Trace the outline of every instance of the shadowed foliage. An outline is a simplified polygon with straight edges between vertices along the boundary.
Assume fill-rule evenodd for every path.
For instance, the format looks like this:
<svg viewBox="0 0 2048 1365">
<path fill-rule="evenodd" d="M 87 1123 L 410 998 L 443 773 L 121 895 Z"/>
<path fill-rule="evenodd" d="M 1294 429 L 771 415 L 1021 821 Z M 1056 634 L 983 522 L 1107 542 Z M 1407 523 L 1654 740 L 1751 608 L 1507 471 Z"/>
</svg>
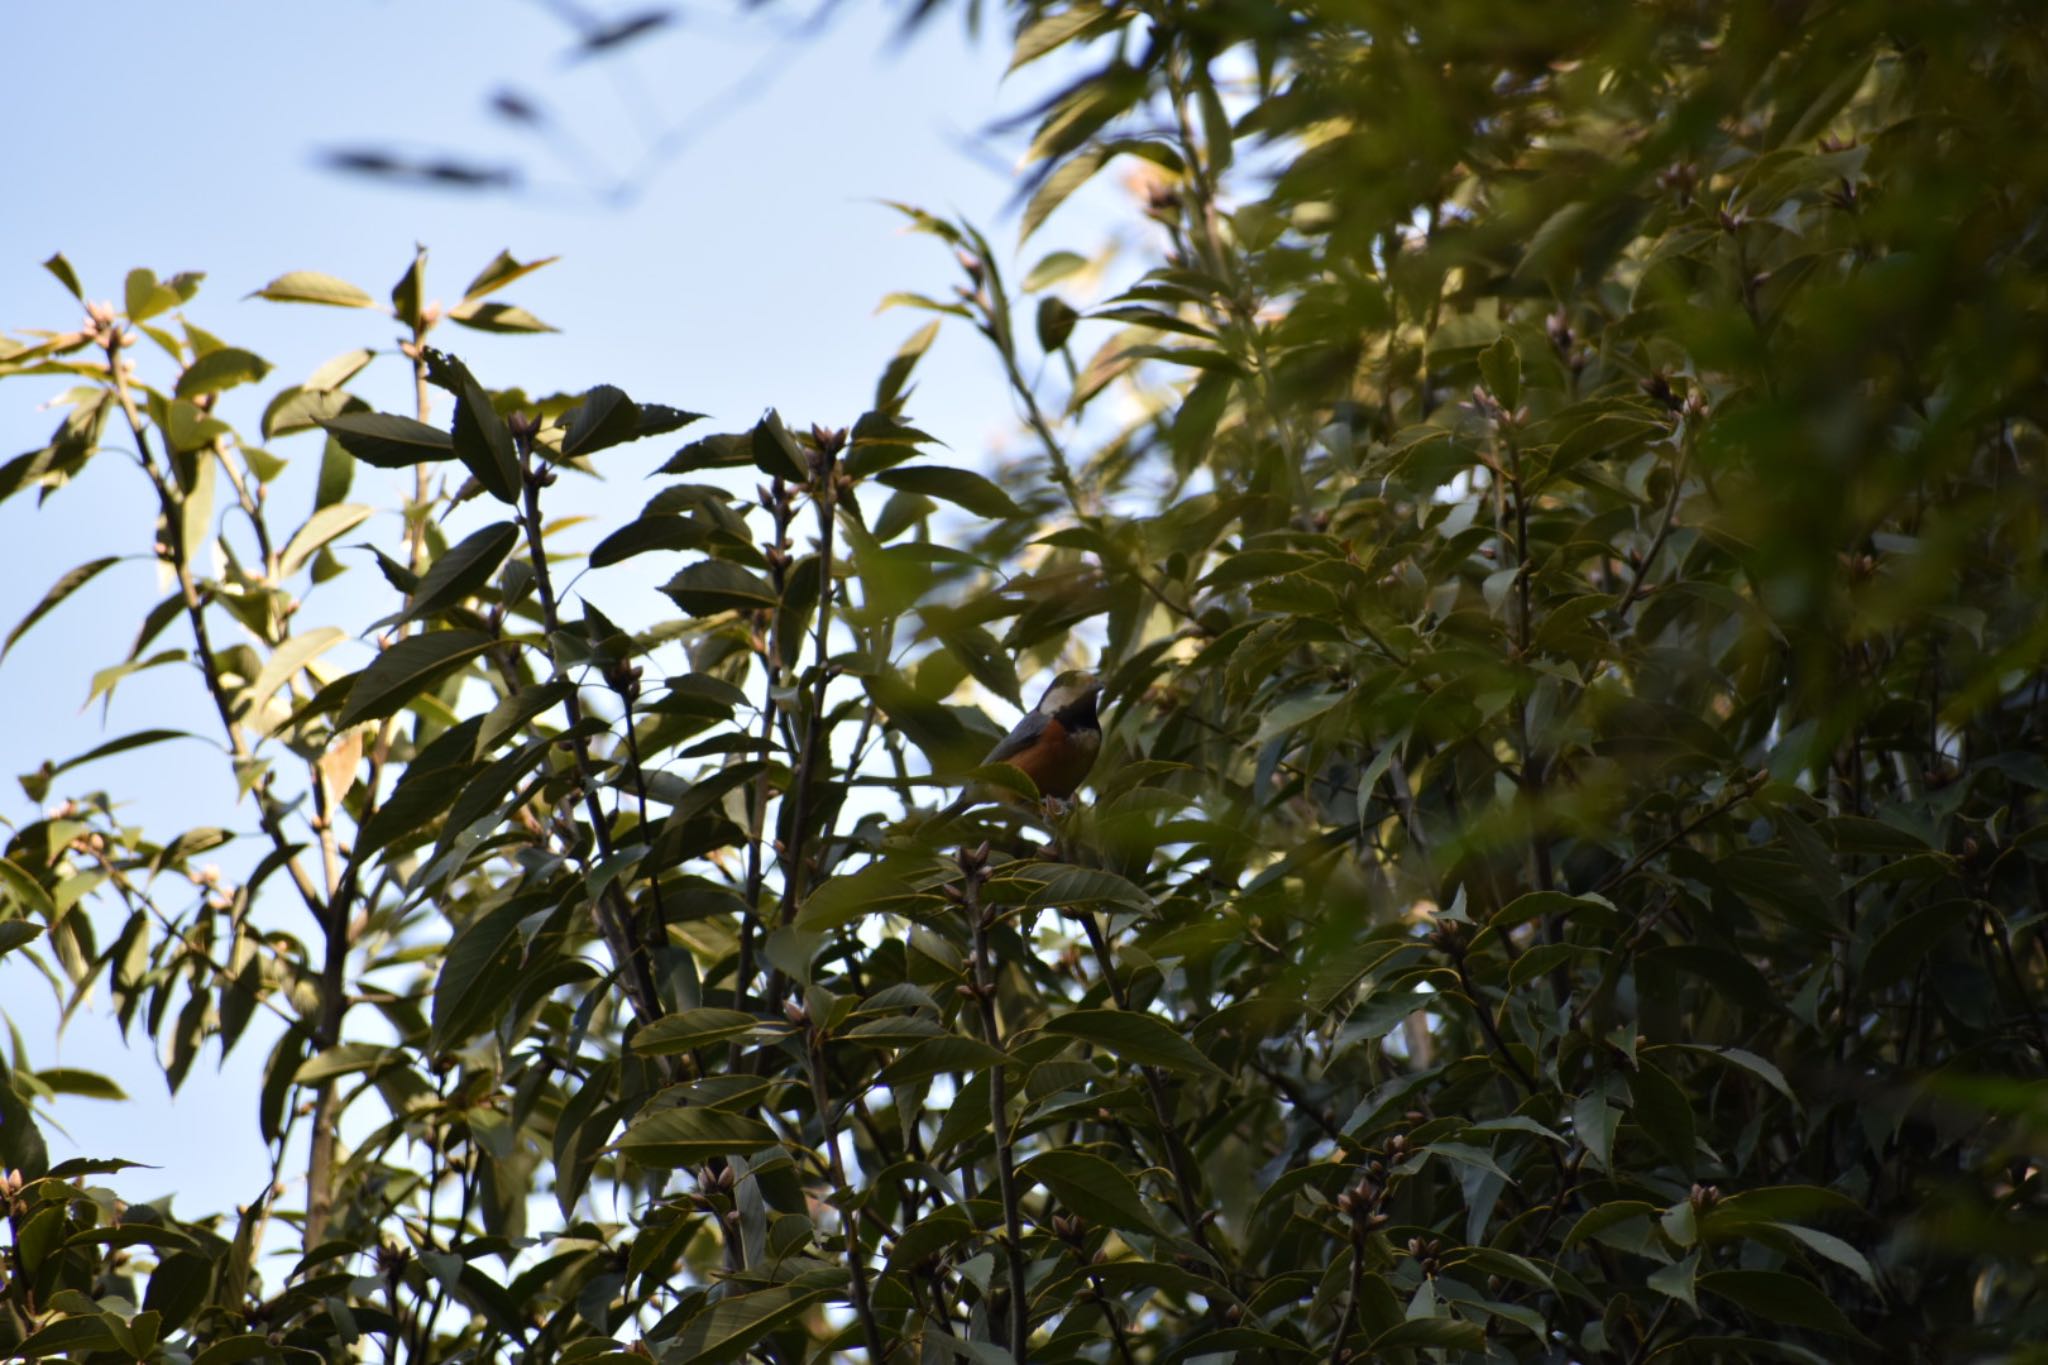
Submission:
<svg viewBox="0 0 2048 1365">
<path fill-rule="evenodd" d="M 903 209 L 959 266 L 954 293 L 891 299 L 935 316 L 884 368 L 869 412 L 715 433 L 612 387 L 542 398 L 437 349 L 445 327 L 544 328 L 497 294 L 543 262 L 492 261 L 445 317 L 422 310 L 421 258 L 383 303 L 327 275 L 285 275 L 263 297 L 390 314 L 420 401 L 380 414 L 348 390 L 369 348 L 294 386 L 200 328 L 199 276 L 137 273 L 79 329 L 5 343 L 0 373 L 75 382 L 52 442 L 0 466 L 0 496 L 72 496 L 72 482 L 145 478 L 162 514 L 136 536 L 172 587 L 92 693 L 173 664 L 244 792 L 231 873 L 205 863 L 230 831 L 135 829 L 79 766 L 179 735 L 145 730 L 21 779 L 42 814 L 7 831 L 0 910 L 7 979 L 99 994 L 158 1045 L 174 1087 L 214 1040 L 271 1049 L 253 1123 L 275 1155 L 240 1212 L 193 1219 L 120 1200 L 122 1160 L 48 1163 L 35 1106 L 110 1083 L 15 1056 L 0 1097 L 8 1239 L 0 1346 L 26 1356 L 214 1362 L 269 1358 L 897 1361 L 2031 1359 L 2048 1327 L 2041 1139 L 2048 1132 L 2043 507 L 2048 45 L 2027 6 L 1993 3 L 1393 3 L 1010 6 L 1019 64 L 1056 54 L 1079 75 L 1031 118 L 1021 269 L 972 225 Z M 1104 676 L 1103 755 L 1071 808 L 980 762 L 1014 707 L 1068 665 Z M 1017 401 L 1018 439 L 995 470 L 965 469 L 907 409 L 916 362 L 940 338 L 982 348 Z M 548 489 L 651 440 L 672 451 L 646 508 L 604 527 L 585 568 L 549 551 Z M 1130 176 L 1141 263 L 1047 245 L 1065 197 L 1099 174 Z M 373 509 L 348 501 L 355 464 L 419 471 L 396 542 L 344 551 Z M 319 592 L 349 558 L 389 581 L 382 620 L 324 620 Z M 115 560 L 71 568 L 9 637 L 10 669 L 38 668 L 33 624 Z M 289 458 L 320 465 L 308 520 L 265 496 Z M 653 567 L 672 610 L 606 615 Z M 998 798 L 954 819 L 930 815 L 970 775 Z"/>
</svg>

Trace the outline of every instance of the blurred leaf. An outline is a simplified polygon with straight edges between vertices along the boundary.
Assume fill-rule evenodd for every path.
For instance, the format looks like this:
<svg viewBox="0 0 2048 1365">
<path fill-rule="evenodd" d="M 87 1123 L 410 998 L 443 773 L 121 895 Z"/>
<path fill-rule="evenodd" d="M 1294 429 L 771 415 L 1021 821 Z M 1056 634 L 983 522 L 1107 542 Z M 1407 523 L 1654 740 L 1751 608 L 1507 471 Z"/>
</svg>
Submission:
<svg viewBox="0 0 2048 1365">
<path fill-rule="evenodd" d="M 334 277 L 315 272 L 299 271 L 279 276 L 250 296 L 277 301 L 365 308 L 374 306 L 374 301 L 368 293 L 355 286 Z"/>
</svg>

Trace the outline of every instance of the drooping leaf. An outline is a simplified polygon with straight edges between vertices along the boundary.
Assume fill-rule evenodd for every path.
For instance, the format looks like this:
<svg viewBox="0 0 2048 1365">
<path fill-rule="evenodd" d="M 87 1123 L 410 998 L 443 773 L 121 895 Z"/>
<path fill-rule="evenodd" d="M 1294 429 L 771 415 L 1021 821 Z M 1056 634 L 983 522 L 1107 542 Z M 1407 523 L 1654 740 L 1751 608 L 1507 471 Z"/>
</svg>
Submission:
<svg viewBox="0 0 2048 1365">
<path fill-rule="evenodd" d="M 646 1167 L 668 1169 L 695 1165 L 727 1156 L 749 1154 L 776 1142 L 775 1133 L 760 1121 L 735 1113 L 698 1107 L 682 1107 L 659 1110 L 635 1120 L 615 1144 L 617 1151 Z"/>
<path fill-rule="evenodd" d="M 1157 1232 L 1155 1222 L 1131 1179 L 1111 1161 L 1087 1152 L 1070 1150 L 1045 1152 L 1031 1159 L 1018 1169 L 1019 1178 L 1040 1183 L 1053 1193 L 1068 1211 L 1118 1228 L 1145 1233 Z"/>
<path fill-rule="evenodd" d="M 419 694 L 497 643 L 492 636 L 471 629 L 430 632 L 401 639 L 381 652 L 367 668 L 353 676 L 347 699 L 336 718 L 335 725 L 342 728 L 367 720 L 376 720 L 395 714 Z"/>
<path fill-rule="evenodd" d="M 992 518 L 1007 518 L 1021 515 L 1021 510 L 1002 489 L 980 474 L 964 469 L 930 465 L 924 466 L 900 466 L 877 473 L 874 478 L 888 487 L 952 502 L 977 515 Z"/>
<path fill-rule="evenodd" d="M 478 529 L 436 558 L 421 578 L 406 614 L 408 619 L 420 619 L 452 606 L 478 593 L 519 543 L 519 527 L 508 520 Z"/>
<path fill-rule="evenodd" d="M 1136 1064 L 1155 1066 L 1195 1076 L 1219 1076 L 1224 1074 L 1197 1048 L 1159 1018 L 1148 1014 L 1115 1009 L 1081 1009 L 1059 1014 L 1040 1027 L 1045 1034 L 1082 1040 Z"/>
<path fill-rule="evenodd" d="M 87 562 L 68 571 L 53 584 L 35 606 L 12 629 L 0 647 L 0 659 L 4 659 L 17 641 L 41 619 L 96 576 L 119 561 L 119 556 L 110 556 Z"/>
</svg>

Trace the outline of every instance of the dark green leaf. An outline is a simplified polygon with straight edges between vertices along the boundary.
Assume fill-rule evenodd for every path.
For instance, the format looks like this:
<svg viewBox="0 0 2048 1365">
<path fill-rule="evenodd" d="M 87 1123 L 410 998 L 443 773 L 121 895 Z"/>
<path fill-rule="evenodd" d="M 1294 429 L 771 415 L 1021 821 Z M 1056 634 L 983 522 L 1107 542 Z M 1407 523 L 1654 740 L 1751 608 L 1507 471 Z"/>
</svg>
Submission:
<svg viewBox="0 0 2048 1365">
<path fill-rule="evenodd" d="M 773 588 L 758 576 L 725 560 L 707 560 L 682 570 L 661 588 L 683 611 L 694 617 L 712 616 L 725 611 L 747 611 L 773 607 L 777 601 Z"/>
<path fill-rule="evenodd" d="M 1153 1015 L 1113 1009 L 1082 1009 L 1060 1014 L 1041 1026 L 1045 1034 L 1079 1039 L 1104 1049 L 1129 1062 L 1160 1067 L 1192 1075 L 1217 1077 L 1223 1074 L 1207 1057 L 1167 1024 Z"/>
<path fill-rule="evenodd" d="M 511 522 L 499 522 L 477 530 L 435 559 L 420 581 L 406 614 L 407 619 L 419 619 L 454 606 L 479 592 L 519 542 L 519 527 Z"/>
<path fill-rule="evenodd" d="M 431 632 L 402 639 L 385 649 L 369 667 L 354 676 L 347 700 L 335 722 L 337 728 L 394 715 L 412 699 L 498 642 L 492 636 L 478 631 L 463 629 Z"/>
<path fill-rule="evenodd" d="M 902 466 L 882 471 L 874 477 L 888 487 L 952 502 L 980 516 L 1003 519 L 1020 516 L 1021 511 L 1005 492 L 982 475 L 963 469 L 928 465 L 924 466 Z"/>
<path fill-rule="evenodd" d="M 409 468 L 418 464 L 451 459 L 455 455 L 453 438 L 447 433 L 412 419 L 392 414 L 345 412 L 318 421 L 352 457 L 380 468 Z"/>
<path fill-rule="evenodd" d="M 733 1113 L 696 1107 L 664 1109 L 645 1115 L 632 1123 L 614 1147 L 624 1155 L 642 1165 L 657 1169 L 672 1169 L 700 1164 L 720 1157 L 750 1153 L 776 1143 L 775 1132 L 757 1120 Z"/>
<path fill-rule="evenodd" d="M 1068 1150 L 1043 1153 L 1018 1167 L 1018 1178 L 1043 1184 L 1068 1211 L 1120 1229 L 1148 1233 L 1158 1231 L 1132 1179 L 1110 1161 L 1084 1151 Z"/>
<path fill-rule="evenodd" d="M 489 394 L 457 357 L 428 347 L 423 352 L 429 381 L 457 396 L 452 435 L 453 451 L 486 490 L 503 503 L 516 503 L 520 495 L 521 478 L 519 462 L 510 431 L 494 407 Z"/>
<path fill-rule="evenodd" d="M 119 561 L 119 556 L 109 556 L 77 566 L 60 577 L 21 621 L 17 623 L 0 646 L 0 659 L 4 659 L 13 646 L 30 628 L 67 598 L 104 570 Z"/>
</svg>

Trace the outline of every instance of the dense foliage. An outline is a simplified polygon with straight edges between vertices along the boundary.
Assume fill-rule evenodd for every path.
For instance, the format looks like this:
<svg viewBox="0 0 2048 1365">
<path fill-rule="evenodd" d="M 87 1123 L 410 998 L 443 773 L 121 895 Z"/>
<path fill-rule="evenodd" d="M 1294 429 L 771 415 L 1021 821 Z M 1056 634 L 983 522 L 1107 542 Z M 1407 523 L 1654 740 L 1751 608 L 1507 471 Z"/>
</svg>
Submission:
<svg viewBox="0 0 2048 1365">
<path fill-rule="evenodd" d="M 1038 114 L 1025 235 L 1109 162 L 1131 169 L 1158 255 L 1130 289 L 1096 302 L 1104 261 L 1056 249 L 1019 274 L 972 226 L 906 211 L 958 256 L 959 284 L 883 373 L 871 412 L 803 432 L 777 418 L 680 446 L 647 508 L 609 528 L 582 573 L 547 552 L 549 486 L 693 419 L 609 389 L 537 399 L 432 347 L 417 261 L 390 296 L 420 395 L 412 416 L 373 412 L 348 390 L 366 350 L 228 420 L 267 365 L 200 329 L 196 276 L 130 275 L 123 305 L 0 350 L 0 374 L 73 377 L 69 410 L 49 445 L 0 466 L 0 496 L 141 476 L 161 501 L 151 542 L 174 587 L 94 690 L 173 664 L 209 706 L 244 793 L 244 829 L 132 829 L 72 760 L 23 779 L 47 814 L 12 827 L 0 870 L 0 971 L 110 996 L 122 1023 L 160 1039 L 174 1085 L 214 1042 L 274 1038 L 255 1123 L 276 1153 L 265 1198 L 211 1220 L 121 1202 L 120 1160 L 48 1163 L 31 1114 L 44 1096 L 95 1081 L 17 1059 L 0 1094 L 8 1242 L 0 1346 L 30 1357 L 476 1359 L 880 1359 L 2021 1359 L 2048 1331 L 2044 1226 L 2044 541 L 2048 32 L 2018 3 L 1431 3 L 1018 5 L 1017 61 L 1081 53 L 1098 64 Z M 929 814 L 1003 730 L 983 709 L 1076 662 L 1107 678 L 1106 745 L 1087 798 L 1064 810 L 986 769 L 1007 800 L 950 821 Z M 973 332 L 1012 384 L 1022 423 L 1015 459 L 992 480 L 947 462 L 904 405 L 920 354 Z M 371 514 L 348 499 L 352 463 L 419 469 L 382 621 L 316 624 L 339 541 Z M 532 267 L 503 256 L 448 318 L 498 330 L 539 325 L 496 294 Z M 670 572 L 666 619 L 606 615 L 624 563 Z M 286 457 L 321 460 L 317 509 L 303 523 L 265 495 Z M 344 281 L 296 273 L 261 291 L 279 302 L 382 308 Z M 353 672 L 325 652 L 359 633 L 378 651 Z M 260 850 L 221 874 L 205 858 L 228 840 Z M 61 577 L 38 616 L 108 565 Z"/>
</svg>

